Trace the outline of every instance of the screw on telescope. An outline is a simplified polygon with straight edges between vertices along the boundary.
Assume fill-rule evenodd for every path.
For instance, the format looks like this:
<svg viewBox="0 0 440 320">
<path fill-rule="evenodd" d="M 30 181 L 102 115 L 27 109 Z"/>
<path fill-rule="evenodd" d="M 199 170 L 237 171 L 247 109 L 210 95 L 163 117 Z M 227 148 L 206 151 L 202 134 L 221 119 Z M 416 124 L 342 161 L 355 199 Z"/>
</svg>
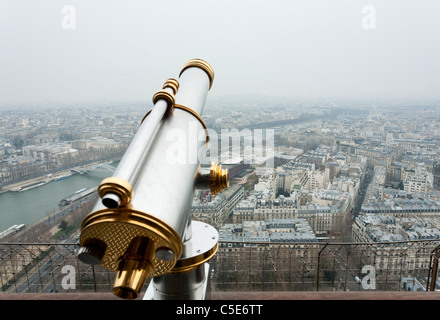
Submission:
<svg viewBox="0 0 440 320">
<path fill-rule="evenodd" d="M 174 255 L 173 251 L 167 248 L 158 248 L 155 253 L 156 258 L 166 261 L 170 261 L 174 259 Z"/>
<path fill-rule="evenodd" d="M 98 239 L 89 239 L 80 249 L 78 253 L 78 258 L 83 262 L 87 264 L 96 265 L 100 264 L 100 262 L 105 252 L 106 246 L 106 244 L 102 241 Z"/>
</svg>

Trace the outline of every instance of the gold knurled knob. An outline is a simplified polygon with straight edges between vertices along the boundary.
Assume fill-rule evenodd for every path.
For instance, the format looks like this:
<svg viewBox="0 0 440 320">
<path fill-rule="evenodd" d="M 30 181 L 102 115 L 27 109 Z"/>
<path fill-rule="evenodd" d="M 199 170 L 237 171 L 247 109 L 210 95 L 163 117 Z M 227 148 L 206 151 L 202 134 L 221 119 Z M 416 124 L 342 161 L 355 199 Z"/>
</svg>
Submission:
<svg viewBox="0 0 440 320">
<path fill-rule="evenodd" d="M 229 187 L 229 173 L 227 169 L 222 169 L 221 165 L 217 165 L 216 163 L 212 163 L 210 169 L 210 184 L 211 194 L 215 196 L 216 195 L 221 192 L 225 189 Z"/>
</svg>

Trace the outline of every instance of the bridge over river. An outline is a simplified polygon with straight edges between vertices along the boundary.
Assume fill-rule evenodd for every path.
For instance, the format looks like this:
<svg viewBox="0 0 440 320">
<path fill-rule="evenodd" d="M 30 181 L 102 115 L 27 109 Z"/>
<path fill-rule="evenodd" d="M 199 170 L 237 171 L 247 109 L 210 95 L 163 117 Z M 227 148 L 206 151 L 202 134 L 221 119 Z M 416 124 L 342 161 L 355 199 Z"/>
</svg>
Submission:
<svg viewBox="0 0 440 320">
<path fill-rule="evenodd" d="M 106 163 L 101 163 L 89 165 L 80 166 L 70 169 L 74 173 L 82 174 L 81 175 L 91 171 L 100 172 L 113 172 L 117 169 L 116 168 L 113 164 L 113 162 L 110 162 Z"/>
</svg>

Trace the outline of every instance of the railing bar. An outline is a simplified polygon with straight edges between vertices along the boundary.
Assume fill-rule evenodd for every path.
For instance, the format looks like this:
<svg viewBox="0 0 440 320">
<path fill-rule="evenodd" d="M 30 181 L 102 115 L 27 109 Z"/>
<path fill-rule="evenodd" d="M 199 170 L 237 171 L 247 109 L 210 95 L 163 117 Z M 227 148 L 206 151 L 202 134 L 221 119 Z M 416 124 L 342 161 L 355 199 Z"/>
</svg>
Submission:
<svg viewBox="0 0 440 320">
<path fill-rule="evenodd" d="M 225 270 L 229 265 L 227 252 L 223 255 L 220 247 L 218 255 L 216 284 L 217 290 L 222 285 L 222 290 L 229 290 L 234 287 L 237 292 L 246 285 L 249 291 L 256 291 L 260 287 L 264 291 L 269 291 L 275 288 L 280 290 L 291 289 L 295 287 L 309 290 L 313 288 L 310 284 L 315 284 L 316 290 L 334 288 L 340 284 L 335 282 L 335 276 L 345 271 L 345 287 L 354 283 L 353 279 L 349 280 L 347 275 L 354 275 L 362 264 L 364 257 L 368 263 L 372 258 L 373 266 L 378 266 L 376 261 L 378 255 L 387 258 L 384 277 L 376 282 L 383 284 L 386 291 L 404 275 L 405 270 L 415 277 L 428 269 L 428 276 L 434 276 L 426 264 L 431 248 L 439 244 L 440 239 L 424 240 L 370 243 L 350 242 L 342 243 L 338 242 L 276 243 L 264 242 L 220 241 L 221 244 L 231 244 L 231 263 L 232 271 Z M 27 279 L 29 292 L 31 286 L 38 285 L 37 270 L 40 277 L 40 286 L 45 286 L 52 280 L 54 287 L 59 286 L 58 282 L 59 260 L 64 264 L 68 264 L 75 255 L 75 250 L 79 247 L 78 243 L 65 244 L 47 243 L 0 243 L 1 259 L 7 258 L 13 272 L 3 263 L 4 272 L 0 275 L 2 285 L 8 285 L 17 291 L 22 289 L 21 283 Z M 80 275 L 79 291 L 91 289 L 87 285 L 81 286 L 88 281 L 93 281 L 94 291 L 98 292 L 97 285 L 104 274 L 92 267 L 93 279 L 88 278 L 83 282 Z M 44 282 L 40 273 L 47 264 L 52 264 L 49 277 L 44 273 Z M 410 252 L 415 261 L 404 261 L 404 254 Z M 29 258 L 31 263 L 19 265 L 19 261 L 28 261 Z M 11 282 L 4 278 L 7 274 L 11 274 Z M 81 267 L 76 259 L 76 266 L 80 269 Z M 49 253 L 44 257 L 40 255 L 45 252 Z M 346 267 L 341 266 L 346 259 Z M 107 271 L 106 275 L 110 276 L 111 272 Z M 418 263 L 416 258 L 423 259 Z M 315 269 L 316 260 L 317 256 L 318 263 Z M 237 249 L 233 244 L 239 244 Z M 30 277 L 34 278 L 30 284 Z M 430 260 L 429 267 L 433 264 Z M 251 274 L 256 271 L 256 275 Z"/>
</svg>

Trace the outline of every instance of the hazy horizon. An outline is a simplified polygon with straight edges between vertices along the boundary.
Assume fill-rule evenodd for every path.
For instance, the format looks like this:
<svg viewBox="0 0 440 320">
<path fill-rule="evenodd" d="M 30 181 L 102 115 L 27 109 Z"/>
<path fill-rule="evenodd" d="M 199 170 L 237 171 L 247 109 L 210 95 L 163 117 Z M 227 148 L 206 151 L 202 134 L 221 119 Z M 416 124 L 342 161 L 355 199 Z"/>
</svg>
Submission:
<svg viewBox="0 0 440 320">
<path fill-rule="evenodd" d="M 440 1 L 428 0 L 423 2 L 395 0 L 379 1 L 344 0 L 276 1 L 151 1 L 132 0 L 54 2 L 49 0 L 3 0 L 0 4 L 0 106 L 23 104 L 109 102 L 150 102 L 153 95 L 169 77 L 176 77 L 186 61 L 193 58 L 202 58 L 212 65 L 216 77 L 207 101 L 229 96 L 247 96 L 284 97 L 294 99 L 327 99 L 406 101 L 440 101 L 438 76 L 440 72 L 440 21 L 439 17 Z"/>
</svg>

